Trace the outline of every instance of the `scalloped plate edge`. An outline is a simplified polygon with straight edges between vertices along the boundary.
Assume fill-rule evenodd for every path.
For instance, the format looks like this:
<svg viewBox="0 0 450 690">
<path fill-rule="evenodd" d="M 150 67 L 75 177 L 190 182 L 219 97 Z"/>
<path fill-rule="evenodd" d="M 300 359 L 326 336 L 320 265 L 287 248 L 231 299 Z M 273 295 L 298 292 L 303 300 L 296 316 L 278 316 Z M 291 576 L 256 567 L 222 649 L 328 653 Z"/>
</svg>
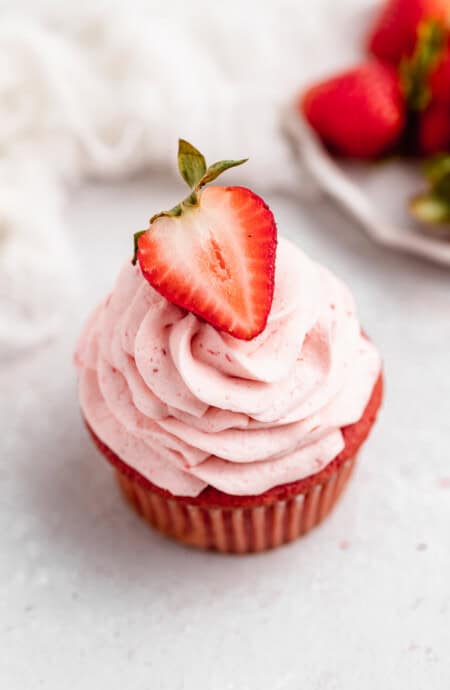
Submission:
<svg viewBox="0 0 450 690">
<path fill-rule="evenodd" d="M 305 167 L 319 187 L 328 194 L 357 219 L 373 241 L 399 251 L 407 252 L 450 267 L 450 241 L 433 238 L 402 228 L 383 217 L 368 195 L 354 183 L 338 164 L 328 153 L 307 123 L 299 115 L 292 103 L 284 108 L 282 120 L 283 130 L 296 155 L 300 157 Z"/>
</svg>

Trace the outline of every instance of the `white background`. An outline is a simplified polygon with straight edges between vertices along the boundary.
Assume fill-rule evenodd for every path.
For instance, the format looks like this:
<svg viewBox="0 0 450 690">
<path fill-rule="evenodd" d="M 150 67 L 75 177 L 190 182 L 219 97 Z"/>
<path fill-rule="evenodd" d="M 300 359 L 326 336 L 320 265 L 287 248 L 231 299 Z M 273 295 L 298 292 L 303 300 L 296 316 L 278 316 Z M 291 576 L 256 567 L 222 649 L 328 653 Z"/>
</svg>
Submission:
<svg viewBox="0 0 450 690">
<path fill-rule="evenodd" d="M 324 200 L 303 206 L 289 197 L 267 196 L 278 221 L 279 229 L 346 279 L 356 294 L 362 323 L 380 348 L 385 362 L 386 401 L 348 492 L 330 519 L 305 539 L 262 556 L 231 557 L 195 552 L 165 540 L 140 521 L 119 496 L 110 468 L 94 451 L 80 420 L 72 358 L 76 337 L 89 310 L 110 286 L 122 262 L 130 255 L 132 232 L 145 226 L 150 214 L 176 202 L 184 190 L 170 180 L 148 178 L 113 187 L 95 185 L 76 192 L 66 212 L 84 280 L 83 294 L 69 307 L 65 331 L 52 343 L 1 370 L 0 557 L 0 687 L 6 690 L 165 690 L 423 690 L 448 690 L 450 684 L 450 512 L 449 414 L 450 388 L 450 274 L 447 270 L 372 246 L 357 227 Z"/>
</svg>

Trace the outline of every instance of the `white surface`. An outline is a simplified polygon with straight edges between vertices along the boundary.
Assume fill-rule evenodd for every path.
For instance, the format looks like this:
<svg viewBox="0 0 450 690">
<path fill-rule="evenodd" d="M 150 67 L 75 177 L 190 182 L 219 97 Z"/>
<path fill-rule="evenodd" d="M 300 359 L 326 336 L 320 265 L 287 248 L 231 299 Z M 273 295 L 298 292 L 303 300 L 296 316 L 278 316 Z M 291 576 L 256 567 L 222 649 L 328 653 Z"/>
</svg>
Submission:
<svg viewBox="0 0 450 690">
<path fill-rule="evenodd" d="M 88 311 L 107 290 L 124 258 L 131 252 L 131 232 L 144 226 L 150 214 L 178 200 L 182 188 L 172 183 L 148 179 L 115 187 L 92 187 L 77 194 L 67 212 L 85 283 L 85 294 L 68 314 L 63 336 L 1 373 L 0 558 L 0 686 L 8 690 L 90 690 L 94 688 L 113 690 L 356 690 L 447 690 L 450 686 L 450 478 L 449 453 L 450 277 L 447 270 L 373 246 L 353 224 L 324 202 L 302 210 L 294 200 L 268 195 L 280 229 L 347 280 L 355 292 L 363 324 L 383 352 L 387 386 L 385 406 L 348 491 L 330 519 L 304 540 L 261 556 L 227 557 L 188 550 L 159 536 L 137 518 L 119 496 L 109 467 L 95 452 L 80 421 L 71 358 L 77 334 Z"/>
</svg>

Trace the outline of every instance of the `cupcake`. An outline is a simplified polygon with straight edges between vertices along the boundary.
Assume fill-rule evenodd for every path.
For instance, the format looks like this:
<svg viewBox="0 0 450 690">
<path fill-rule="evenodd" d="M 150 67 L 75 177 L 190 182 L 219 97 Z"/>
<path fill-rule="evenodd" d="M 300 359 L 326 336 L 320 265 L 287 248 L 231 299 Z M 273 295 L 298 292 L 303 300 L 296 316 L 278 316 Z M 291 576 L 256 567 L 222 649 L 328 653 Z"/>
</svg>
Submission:
<svg viewBox="0 0 450 690">
<path fill-rule="evenodd" d="M 144 519 L 166 535 L 191 546 L 235 553 L 253 552 L 275 547 L 305 534 L 328 515 L 348 482 L 358 453 L 375 420 L 383 394 L 379 352 L 361 330 L 352 296 L 345 284 L 282 237 L 278 239 L 274 216 L 263 200 L 246 187 L 207 185 L 225 170 L 246 161 L 222 161 L 207 167 L 203 156 L 187 142 L 179 140 L 178 166 L 191 191 L 186 199 L 171 210 L 153 215 L 148 229 L 134 236 L 134 257 L 126 261 L 111 292 L 96 309 L 85 326 L 76 354 L 82 415 L 90 435 L 103 456 L 111 463 L 124 496 Z"/>
</svg>

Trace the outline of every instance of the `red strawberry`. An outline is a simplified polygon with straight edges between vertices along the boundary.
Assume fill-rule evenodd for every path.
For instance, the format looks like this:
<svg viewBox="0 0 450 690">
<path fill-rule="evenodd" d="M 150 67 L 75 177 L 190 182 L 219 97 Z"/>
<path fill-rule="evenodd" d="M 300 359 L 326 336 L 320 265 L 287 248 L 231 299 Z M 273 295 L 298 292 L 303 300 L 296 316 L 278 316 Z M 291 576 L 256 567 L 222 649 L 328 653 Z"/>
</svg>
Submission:
<svg viewBox="0 0 450 690">
<path fill-rule="evenodd" d="M 450 15 L 450 0 L 387 0 L 368 38 L 368 50 L 379 59 L 398 64 L 403 57 L 411 54 L 416 43 L 418 26 L 423 20 L 432 19 L 445 23 Z"/>
<path fill-rule="evenodd" d="M 447 104 L 432 103 L 420 116 L 418 138 L 418 142 L 420 153 L 427 156 L 442 152 L 448 150 L 450 145 L 450 108 Z"/>
<path fill-rule="evenodd" d="M 450 44 L 445 50 L 438 64 L 430 76 L 429 81 L 429 85 L 432 95 L 433 101 L 446 104 L 450 104 Z"/>
<path fill-rule="evenodd" d="M 158 214 L 151 219 L 149 229 L 135 235 L 135 248 L 143 275 L 156 290 L 171 302 L 199 316 L 217 328 L 243 340 L 251 340 L 264 330 L 273 299 L 275 259 L 277 236 L 276 224 L 272 213 L 264 201 L 250 190 L 242 187 L 228 187 L 214 186 L 201 191 L 202 187 L 228 168 L 246 161 L 221 161 L 207 168 L 204 157 L 187 142 L 180 140 L 178 157 L 180 172 L 193 191 L 187 199 L 170 211 Z"/>
<path fill-rule="evenodd" d="M 316 85 L 309 89 L 302 98 L 301 106 L 307 120 L 330 148 L 341 154 L 361 158 L 373 158 L 393 148 L 402 133 L 405 123 L 405 111 L 399 78 L 396 71 L 389 65 L 373 61 L 369 61 L 357 67 Z"/>
</svg>

